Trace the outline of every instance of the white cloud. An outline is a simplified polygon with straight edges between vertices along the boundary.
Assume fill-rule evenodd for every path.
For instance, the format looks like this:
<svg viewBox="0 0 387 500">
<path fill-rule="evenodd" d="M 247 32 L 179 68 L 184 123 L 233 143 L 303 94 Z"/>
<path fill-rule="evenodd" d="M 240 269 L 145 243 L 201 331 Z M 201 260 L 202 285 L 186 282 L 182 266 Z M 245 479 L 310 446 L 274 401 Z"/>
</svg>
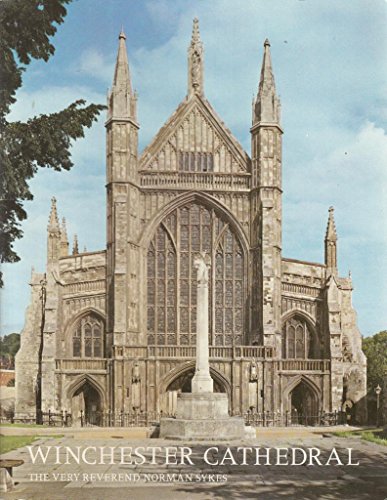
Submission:
<svg viewBox="0 0 387 500">
<path fill-rule="evenodd" d="M 82 73 L 90 77 L 98 78 L 108 86 L 111 84 L 112 78 L 114 71 L 114 59 L 107 59 L 101 52 L 94 48 L 92 48 L 82 52 L 79 59 L 75 64 L 74 71 Z"/>
</svg>

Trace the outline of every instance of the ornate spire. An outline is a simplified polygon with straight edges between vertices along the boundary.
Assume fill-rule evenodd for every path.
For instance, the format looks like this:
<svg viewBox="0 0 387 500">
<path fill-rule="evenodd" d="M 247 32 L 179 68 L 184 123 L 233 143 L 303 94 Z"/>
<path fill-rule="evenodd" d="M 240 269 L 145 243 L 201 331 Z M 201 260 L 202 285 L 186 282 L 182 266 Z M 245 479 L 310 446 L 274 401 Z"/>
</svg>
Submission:
<svg viewBox="0 0 387 500">
<path fill-rule="evenodd" d="M 267 123 L 274 123 L 279 124 L 280 120 L 280 101 L 276 94 L 275 81 L 272 66 L 270 48 L 270 43 L 267 38 L 264 43 L 264 54 L 257 97 L 253 109 L 253 124 L 260 122 Z"/>
<path fill-rule="evenodd" d="M 329 213 L 327 226 L 325 238 L 325 265 L 327 266 L 329 274 L 337 273 L 337 235 L 335 223 L 334 218 L 334 208 L 331 206 L 329 209 Z"/>
<path fill-rule="evenodd" d="M 49 217 L 48 230 L 49 232 L 54 233 L 60 233 L 59 221 L 58 218 L 56 202 L 56 198 L 52 196 L 51 203 L 51 208 Z"/>
<path fill-rule="evenodd" d="M 132 90 L 128 59 L 126 45 L 126 36 L 122 27 L 119 37 L 119 44 L 112 88 L 108 96 L 108 118 L 131 118 L 135 119 L 136 111 L 136 99 L 132 91 Z"/>
<path fill-rule="evenodd" d="M 67 256 L 68 254 L 69 245 L 67 233 L 66 224 L 66 220 L 63 216 L 62 220 L 61 233 L 61 257 Z"/>
<path fill-rule="evenodd" d="M 79 254 L 78 238 L 76 233 L 75 235 L 74 233 L 73 245 L 72 254 L 75 255 Z"/>
<path fill-rule="evenodd" d="M 47 260 L 48 264 L 52 263 L 57 262 L 61 254 L 61 234 L 57 211 L 56 200 L 54 196 L 51 200 L 51 207 L 48 224 L 47 231 Z"/>
<path fill-rule="evenodd" d="M 325 240 L 328 240 L 337 241 L 337 235 L 335 223 L 334 218 L 334 208 L 335 207 L 331 206 L 328 211 L 329 213 L 327 226 Z"/>
<path fill-rule="evenodd" d="M 119 37 L 119 45 L 116 62 L 113 84 L 114 87 L 121 87 L 128 88 L 131 92 L 131 85 L 128 60 L 126 46 L 126 36 L 122 28 Z"/>
<path fill-rule="evenodd" d="M 188 49 L 188 96 L 195 94 L 203 95 L 204 90 L 203 87 L 204 68 L 203 55 L 204 52 L 202 43 L 200 37 L 199 26 L 199 22 L 196 17 L 193 21 L 193 25 L 191 43 Z"/>
</svg>

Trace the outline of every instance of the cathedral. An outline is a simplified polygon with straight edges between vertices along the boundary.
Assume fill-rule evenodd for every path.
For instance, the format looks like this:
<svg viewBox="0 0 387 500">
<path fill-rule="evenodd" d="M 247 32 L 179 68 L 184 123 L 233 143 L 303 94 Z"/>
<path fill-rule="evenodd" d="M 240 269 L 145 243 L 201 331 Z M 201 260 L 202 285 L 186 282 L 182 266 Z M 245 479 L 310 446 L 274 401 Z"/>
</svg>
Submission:
<svg viewBox="0 0 387 500">
<path fill-rule="evenodd" d="M 53 198 L 47 231 L 47 266 L 44 273 L 32 272 L 30 300 L 16 360 L 16 417 L 22 418 L 40 411 L 68 412 L 75 423 L 80 415 L 113 413 L 173 415 L 178 392 L 188 392 L 195 367 L 196 337 L 196 271 L 192 263 L 199 252 L 206 252 L 209 260 L 209 341 L 210 369 L 215 391 L 227 393 L 230 415 L 261 414 L 315 415 L 351 408 L 352 421 L 365 422 L 366 359 L 361 349 L 361 338 L 351 300 L 352 278 L 338 276 L 337 238 L 333 207 L 329 208 L 323 264 L 287 258 L 282 255 L 282 134 L 279 99 L 276 92 L 269 41 L 265 40 L 258 92 L 252 105 L 251 152 L 247 154 L 205 97 L 204 51 L 196 18 L 188 51 L 188 85 L 186 97 L 141 154 L 138 150 L 137 94 L 132 89 L 125 34 L 121 31 L 112 88 L 109 93 L 106 125 L 106 197 L 107 237 L 106 250 L 80 252 L 76 240 L 70 253 L 65 221 L 59 222 L 56 202 Z"/>
</svg>

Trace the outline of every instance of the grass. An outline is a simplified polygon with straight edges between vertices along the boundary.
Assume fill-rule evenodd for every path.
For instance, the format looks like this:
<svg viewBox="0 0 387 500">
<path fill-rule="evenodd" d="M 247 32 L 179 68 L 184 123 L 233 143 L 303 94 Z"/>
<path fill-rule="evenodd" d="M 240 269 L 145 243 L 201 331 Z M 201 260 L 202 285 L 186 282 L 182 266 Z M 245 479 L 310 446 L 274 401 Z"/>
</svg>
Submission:
<svg viewBox="0 0 387 500">
<path fill-rule="evenodd" d="M 333 435 L 341 437 L 359 437 L 366 441 L 371 442 L 385 446 L 387 446 L 387 436 L 386 432 L 382 429 L 369 429 L 365 430 L 345 431 L 338 431 L 333 433 Z"/>
<path fill-rule="evenodd" d="M 37 436 L 1 436 L 0 441 L 0 451 L 2 454 L 31 444 L 39 437 Z"/>
<path fill-rule="evenodd" d="M 42 436 L 38 435 L 26 436 L 8 436 L 0 435 L 0 453 L 3 454 L 16 449 L 29 445 L 39 438 L 61 438 L 64 436 L 60 434 L 56 435 L 52 435 Z"/>
</svg>

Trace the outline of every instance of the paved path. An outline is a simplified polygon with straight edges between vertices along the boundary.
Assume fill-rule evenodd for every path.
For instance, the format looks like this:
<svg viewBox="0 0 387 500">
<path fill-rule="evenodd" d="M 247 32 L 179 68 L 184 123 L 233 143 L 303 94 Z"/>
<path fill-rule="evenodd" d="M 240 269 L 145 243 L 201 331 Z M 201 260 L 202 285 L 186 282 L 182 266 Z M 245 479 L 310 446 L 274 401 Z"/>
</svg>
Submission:
<svg viewBox="0 0 387 500">
<path fill-rule="evenodd" d="M 78 445 L 83 449 L 87 446 L 105 446 L 162 447 L 155 454 L 156 466 L 146 463 L 142 465 L 110 464 L 93 466 L 85 464 L 55 464 L 52 458 L 49 464 L 33 464 L 26 448 L 10 452 L 3 457 L 22 458 L 26 463 L 15 470 L 14 478 L 18 484 L 13 492 L 0 494 L 0 499 L 25 500 L 109 500 L 113 498 L 126 499 L 188 500 L 215 499 L 251 499 L 256 498 L 264 500 L 280 499 L 315 500 L 352 500 L 363 499 L 382 500 L 387 499 L 386 448 L 372 443 L 368 443 L 352 438 L 324 437 L 320 430 L 310 429 L 275 429 L 258 432 L 260 438 L 242 443 L 179 443 L 156 439 L 126 437 L 120 429 L 83 432 L 82 436 L 72 437 L 67 435 L 59 439 L 42 438 L 33 445 L 50 446 L 68 446 L 75 450 Z M 219 453 L 212 449 L 208 456 L 208 462 L 224 456 L 227 445 L 238 462 L 242 462 L 242 455 L 236 451 L 237 446 L 254 447 L 308 448 L 315 447 L 321 449 L 321 455 L 326 458 L 335 447 L 342 458 L 347 456 L 344 449 L 353 448 L 354 459 L 360 462 L 360 466 L 316 465 L 311 466 L 299 465 L 292 466 L 270 465 L 232 465 L 230 460 L 219 466 L 206 464 L 203 459 L 204 450 L 212 446 L 218 446 Z M 195 465 L 165 465 L 165 450 L 166 446 L 189 446 L 192 450 L 191 458 Z M 46 473 L 48 481 L 30 481 L 40 473 Z M 60 450 L 60 461 L 65 461 L 64 449 Z M 151 460 L 151 453 L 147 452 L 146 459 Z M 248 455 L 247 462 L 254 462 Z M 117 451 L 114 458 L 120 457 Z"/>
</svg>

